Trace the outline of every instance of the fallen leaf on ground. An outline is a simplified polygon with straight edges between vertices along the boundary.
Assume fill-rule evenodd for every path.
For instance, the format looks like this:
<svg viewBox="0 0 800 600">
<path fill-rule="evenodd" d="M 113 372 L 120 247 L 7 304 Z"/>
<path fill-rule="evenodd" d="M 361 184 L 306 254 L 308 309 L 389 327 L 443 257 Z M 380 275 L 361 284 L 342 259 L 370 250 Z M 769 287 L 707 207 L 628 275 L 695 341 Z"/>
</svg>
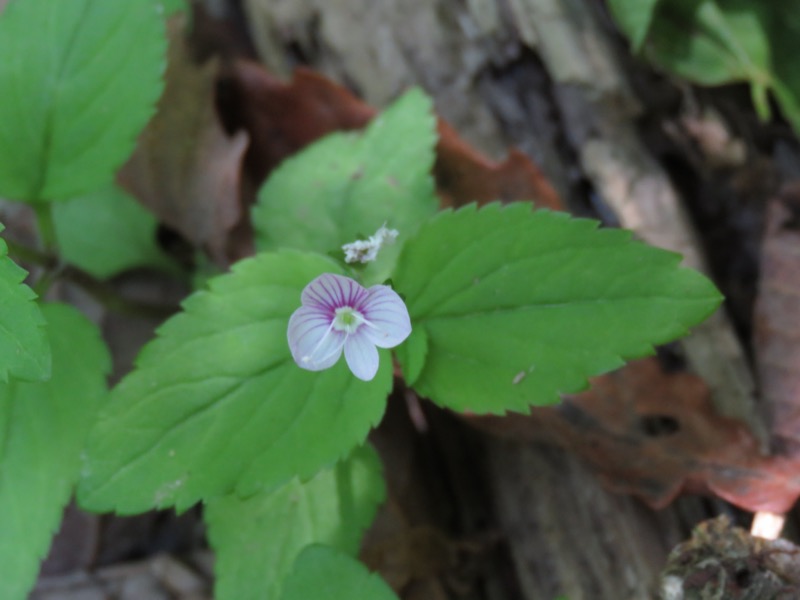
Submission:
<svg viewBox="0 0 800 600">
<path fill-rule="evenodd" d="M 639 497 L 655 508 L 664 507 L 682 492 L 711 493 L 750 511 L 765 510 L 778 513 L 788 511 L 800 494 L 800 461 L 790 455 L 762 456 L 756 439 L 741 422 L 717 414 L 711 404 L 707 387 L 698 377 L 687 373 L 665 371 L 654 357 L 630 363 L 618 371 L 593 379 L 591 390 L 565 399 L 559 406 L 533 409 L 530 416 L 511 414 L 504 417 L 468 416 L 468 422 L 482 429 L 523 442 L 546 441 L 558 444 L 585 460 L 602 478 L 609 489 Z"/>
<path fill-rule="evenodd" d="M 240 189 L 241 164 L 248 142 L 247 134 L 241 130 L 229 137 L 220 124 L 215 107 L 215 92 L 219 62 L 211 60 L 201 65 L 194 64 L 184 37 L 184 18 L 172 17 L 168 27 L 170 42 L 165 92 L 159 102 L 157 113 L 142 133 L 133 156 L 118 174 L 120 183 L 163 222 L 180 233 L 197 247 L 205 249 L 216 262 L 223 265 L 253 252 L 248 241 L 237 237 L 234 249 L 229 248 L 229 233 L 241 218 Z"/>
<path fill-rule="evenodd" d="M 307 69 L 297 69 L 291 82 L 284 82 L 268 72 L 258 63 L 241 59 L 231 63 L 222 79 L 222 113 L 229 129 L 244 128 L 253 141 L 245 159 L 252 189 L 256 190 L 271 170 L 285 158 L 326 134 L 339 130 L 361 129 L 378 112 L 346 89 L 320 74 Z M 440 119 L 435 173 L 438 189 L 445 205 L 461 205 L 472 201 L 485 202 L 496 200 L 528 199 L 541 206 L 553 209 L 563 209 L 555 191 L 536 166 L 520 151 L 512 150 L 507 159 L 500 163 L 492 161 L 470 146 L 446 123 Z"/>
</svg>

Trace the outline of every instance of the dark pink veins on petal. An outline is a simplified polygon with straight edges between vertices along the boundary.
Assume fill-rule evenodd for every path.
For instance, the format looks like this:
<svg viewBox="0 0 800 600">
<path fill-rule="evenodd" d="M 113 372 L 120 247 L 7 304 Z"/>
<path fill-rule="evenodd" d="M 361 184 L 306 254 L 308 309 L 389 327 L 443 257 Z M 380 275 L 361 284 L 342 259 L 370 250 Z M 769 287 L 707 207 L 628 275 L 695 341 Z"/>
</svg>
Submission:
<svg viewBox="0 0 800 600">
<path fill-rule="evenodd" d="M 331 274 L 324 274 L 319 277 L 308 286 L 304 301 L 306 305 L 323 311 L 332 318 L 336 309 L 346 306 L 357 309 L 364 303 L 368 296 L 368 292 L 356 282 L 345 277 Z"/>
</svg>

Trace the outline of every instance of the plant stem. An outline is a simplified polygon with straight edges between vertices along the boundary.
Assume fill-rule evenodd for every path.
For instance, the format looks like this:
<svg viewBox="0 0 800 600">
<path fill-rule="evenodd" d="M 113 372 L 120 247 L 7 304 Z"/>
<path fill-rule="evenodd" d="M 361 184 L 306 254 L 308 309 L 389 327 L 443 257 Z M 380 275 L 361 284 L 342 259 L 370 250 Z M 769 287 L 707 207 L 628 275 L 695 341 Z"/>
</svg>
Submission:
<svg viewBox="0 0 800 600">
<path fill-rule="evenodd" d="M 147 318 L 165 319 L 173 315 L 179 309 L 178 305 L 148 303 L 133 301 L 123 296 L 110 284 L 96 279 L 90 274 L 70 266 L 64 269 L 60 275 L 61 278 L 79 286 L 108 310 L 129 316 Z"/>
<path fill-rule="evenodd" d="M 21 262 L 33 264 L 44 269 L 44 273 L 32 287 L 38 296 L 42 297 L 56 280 L 63 280 L 68 281 L 79 286 L 108 310 L 131 316 L 164 319 L 175 313 L 178 309 L 178 305 L 142 303 L 130 300 L 121 295 L 112 284 L 98 280 L 88 273 L 72 266 L 68 265 L 59 266 L 59 261 L 55 256 L 47 252 L 27 247 L 11 240 L 6 240 L 10 256 Z"/>
<path fill-rule="evenodd" d="M 39 278 L 33 283 L 32 288 L 33 290 L 39 298 L 44 299 L 49 289 L 56 279 L 54 271 L 49 270 L 45 270 Z"/>
<path fill-rule="evenodd" d="M 54 269 L 57 265 L 57 259 L 53 256 L 47 253 L 18 243 L 11 239 L 5 239 L 9 255 L 15 258 L 20 262 L 31 263 L 48 270 Z"/>
<path fill-rule="evenodd" d="M 43 250 L 47 253 L 56 253 L 58 247 L 52 212 L 52 204 L 48 202 L 37 202 L 32 204 L 36 215 L 39 232 Z"/>
</svg>

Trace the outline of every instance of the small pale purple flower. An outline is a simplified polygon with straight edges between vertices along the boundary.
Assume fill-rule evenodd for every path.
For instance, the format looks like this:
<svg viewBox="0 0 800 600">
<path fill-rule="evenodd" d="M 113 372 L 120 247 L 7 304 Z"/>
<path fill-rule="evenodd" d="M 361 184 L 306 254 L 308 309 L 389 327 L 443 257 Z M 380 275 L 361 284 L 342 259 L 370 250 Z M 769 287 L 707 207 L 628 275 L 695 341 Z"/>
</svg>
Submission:
<svg viewBox="0 0 800 600">
<path fill-rule="evenodd" d="M 379 357 L 376 347 L 392 348 L 404 341 L 411 332 L 410 318 L 406 307 L 399 295 L 388 286 L 376 285 L 366 289 L 352 279 L 334 274 L 322 274 L 305 287 L 301 295 L 302 306 L 293 313 L 289 321 L 287 336 L 293 358 L 300 367 L 313 371 L 323 370 L 335 365 L 343 351 L 348 366 L 355 376 L 365 381 L 373 379 L 378 369 Z"/>
</svg>

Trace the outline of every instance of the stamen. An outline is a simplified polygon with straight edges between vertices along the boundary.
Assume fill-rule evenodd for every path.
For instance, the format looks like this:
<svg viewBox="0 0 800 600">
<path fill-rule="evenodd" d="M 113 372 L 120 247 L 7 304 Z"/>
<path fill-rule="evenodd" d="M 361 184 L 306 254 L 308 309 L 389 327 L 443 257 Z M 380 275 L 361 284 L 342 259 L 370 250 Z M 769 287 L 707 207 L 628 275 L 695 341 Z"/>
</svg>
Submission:
<svg viewBox="0 0 800 600">
<path fill-rule="evenodd" d="M 369 327 L 374 329 L 379 330 L 379 327 L 378 327 L 359 314 L 359 319 L 360 317 L 361 324 L 367 325 Z"/>
<path fill-rule="evenodd" d="M 334 322 L 332 321 L 325 333 L 310 354 L 302 357 L 303 362 L 312 362 L 314 354 L 318 351 L 327 338 L 333 328 Z"/>
<path fill-rule="evenodd" d="M 343 306 L 336 309 L 333 322 L 334 328 L 338 331 L 342 331 L 349 335 L 355 332 L 363 324 L 368 322 L 361 313 L 351 306 Z"/>
<path fill-rule="evenodd" d="M 321 358 L 318 359 L 317 362 L 323 362 L 335 354 L 339 351 L 340 347 L 338 345 L 327 354 Z"/>
</svg>

